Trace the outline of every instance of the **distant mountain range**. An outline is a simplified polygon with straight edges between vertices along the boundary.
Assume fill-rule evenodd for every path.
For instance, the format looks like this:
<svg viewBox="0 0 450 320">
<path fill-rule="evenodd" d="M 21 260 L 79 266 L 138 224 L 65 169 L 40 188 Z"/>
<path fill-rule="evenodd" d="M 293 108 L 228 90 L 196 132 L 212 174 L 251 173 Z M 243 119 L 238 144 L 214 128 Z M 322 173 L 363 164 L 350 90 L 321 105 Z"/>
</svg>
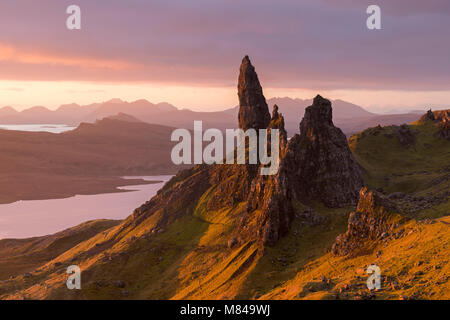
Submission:
<svg viewBox="0 0 450 320">
<path fill-rule="evenodd" d="M 127 102 L 116 98 L 105 102 L 86 105 L 71 104 L 61 105 L 57 110 L 50 110 L 42 106 L 33 107 L 19 112 L 11 107 L 0 108 L 0 124 L 59 124 L 78 125 L 84 122 L 93 123 L 97 120 L 121 114 L 129 115 L 141 121 L 174 127 L 192 129 L 194 120 L 202 120 L 205 128 L 214 128 L 223 129 L 236 127 L 235 119 L 238 111 L 237 107 L 215 112 L 199 112 L 186 109 L 179 109 L 166 102 L 155 104 L 143 99 L 132 102 Z M 359 106 L 342 100 L 333 100 L 333 116 L 336 125 L 348 135 L 358 132 L 369 127 L 384 125 L 409 123 L 417 119 L 417 112 L 388 115 L 382 115 L 371 113 Z M 312 99 L 294 99 L 286 97 L 282 98 L 272 98 L 267 101 L 271 110 L 272 105 L 277 104 L 286 121 L 286 128 L 290 136 L 298 132 L 298 122 L 303 116 L 305 108 L 312 104 Z"/>
</svg>

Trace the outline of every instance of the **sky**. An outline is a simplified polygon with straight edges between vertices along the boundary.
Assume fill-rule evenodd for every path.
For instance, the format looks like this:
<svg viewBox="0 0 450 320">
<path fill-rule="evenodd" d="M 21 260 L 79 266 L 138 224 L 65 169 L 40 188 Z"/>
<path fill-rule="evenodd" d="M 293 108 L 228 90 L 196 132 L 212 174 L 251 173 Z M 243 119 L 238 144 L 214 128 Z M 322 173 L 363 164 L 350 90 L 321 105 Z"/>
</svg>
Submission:
<svg viewBox="0 0 450 320">
<path fill-rule="evenodd" d="M 86 104 L 117 98 L 128 100 L 146 99 L 155 103 L 167 101 L 181 108 L 210 111 L 237 106 L 237 77 L 242 56 L 249 55 L 258 73 L 266 97 L 287 96 L 295 98 L 310 98 L 319 93 L 331 99 L 343 99 L 379 113 L 412 109 L 450 107 L 450 0 L 338 0 L 126 0 L 39 0 L 1 0 L 0 8 L 0 106 L 10 105 L 18 109 L 39 105 L 55 108 L 61 104 L 72 103 Z M 81 30 L 66 29 L 67 7 L 73 3 L 81 7 Z M 369 30 L 366 26 L 368 4 L 377 4 L 381 9 L 381 30 Z"/>
</svg>

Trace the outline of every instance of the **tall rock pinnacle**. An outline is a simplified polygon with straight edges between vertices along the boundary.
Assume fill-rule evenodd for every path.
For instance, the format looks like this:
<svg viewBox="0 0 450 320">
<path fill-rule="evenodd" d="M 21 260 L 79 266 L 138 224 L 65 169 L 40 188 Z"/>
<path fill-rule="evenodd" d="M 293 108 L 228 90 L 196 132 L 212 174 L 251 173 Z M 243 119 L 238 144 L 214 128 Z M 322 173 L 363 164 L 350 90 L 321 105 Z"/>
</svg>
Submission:
<svg viewBox="0 0 450 320">
<path fill-rule="evenodd" d="M 240 67 L 240 73 L 238 81 L 238 93 L 240 106 L 239 113 L 239 128 L 246 130 L 251 128 L 258 129 L 263 129 L 267 128 L 271 118 L 263 92 L 254 67 L 251 63 L 249 57 L 245 56 Z"/>
</svg>

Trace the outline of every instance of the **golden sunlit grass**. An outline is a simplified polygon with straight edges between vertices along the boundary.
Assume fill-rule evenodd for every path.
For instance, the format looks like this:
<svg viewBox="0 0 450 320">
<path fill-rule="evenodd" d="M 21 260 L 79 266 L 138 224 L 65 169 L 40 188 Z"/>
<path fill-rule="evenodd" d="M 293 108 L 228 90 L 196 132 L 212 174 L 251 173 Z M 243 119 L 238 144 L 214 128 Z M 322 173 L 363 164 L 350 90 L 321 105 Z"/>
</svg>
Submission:
<svg viewBox="0 0 450 320">
<path fill-rule="evenodd" d="M 425 224 L 412 221 L 404 226 L 405 234 L 401 239 L 392 239 L 379 243 L 374 243 L 375 249 L 372 254 L 360 256 L 355 258 L 336 257 L 329 253 L 311 261 L 291 280 L 260 298 L 265 299 L 329 299 L 333 298 L 346 299 L 355 299 L 363 292 L 368 292 L 366 282 L 369 275 L 365 272 L 368 265 L 375 264 L 380 267 L 382 278 L 382 288 L 374 294 L 377 299 L 398 299 L 403 296 L 408 298 L 425 299 L 450 299 L 450 293 L 449 270 L 450 234 L 449 229 L 450 217 L 439 218 L 434 224 Z M 330 280 L 330 285 L 321 285 L 323 276 Z M 377 257 L 378 251 L 382 253 Z M 312 284 L 317 284 L 315 289 Z"/>
</svg>

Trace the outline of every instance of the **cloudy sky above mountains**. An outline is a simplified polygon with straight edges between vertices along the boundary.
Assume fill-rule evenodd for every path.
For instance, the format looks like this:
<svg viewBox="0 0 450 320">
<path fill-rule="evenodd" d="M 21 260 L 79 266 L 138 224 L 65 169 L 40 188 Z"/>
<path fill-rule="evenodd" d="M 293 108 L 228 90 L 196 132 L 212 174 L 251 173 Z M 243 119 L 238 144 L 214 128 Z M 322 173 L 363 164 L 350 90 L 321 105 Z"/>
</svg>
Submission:
<svg viewBox="0 0 450 320">
<path fill-rule="evenodd" d="M 0 2 L 0 105 L 27 107 L 40 104 L 52 107 L 69 102 L 87 103 L 117 97 L 131 100 L 145 98 L 153 102 L 168 101 L 180 107 L 215 110 L 235 105 L 237 101 L 235 88 L 240 61 L 247 53 L 255 65 L 267 97 L 282 96 L 309 98 L 319 92 L 331 98 L 341 98 L 361 105 L 374 111 L 410 108 L 450 106 L 450 2 L 446 0 L 379 0 L 375 1 L 355 0 L 197 0 L 193 1 L 179 0 L 42 0 L 38 1 L 8 0 Z M 66 9 L 69 4 L 78 4 L 82 11 L 82 31 L 70 31 L 65 28 Z M 382 30 L 371 31 L 366 28 L 366 9 L 369 4 L 379 4 L 382 14 Z"/>
</svg>

